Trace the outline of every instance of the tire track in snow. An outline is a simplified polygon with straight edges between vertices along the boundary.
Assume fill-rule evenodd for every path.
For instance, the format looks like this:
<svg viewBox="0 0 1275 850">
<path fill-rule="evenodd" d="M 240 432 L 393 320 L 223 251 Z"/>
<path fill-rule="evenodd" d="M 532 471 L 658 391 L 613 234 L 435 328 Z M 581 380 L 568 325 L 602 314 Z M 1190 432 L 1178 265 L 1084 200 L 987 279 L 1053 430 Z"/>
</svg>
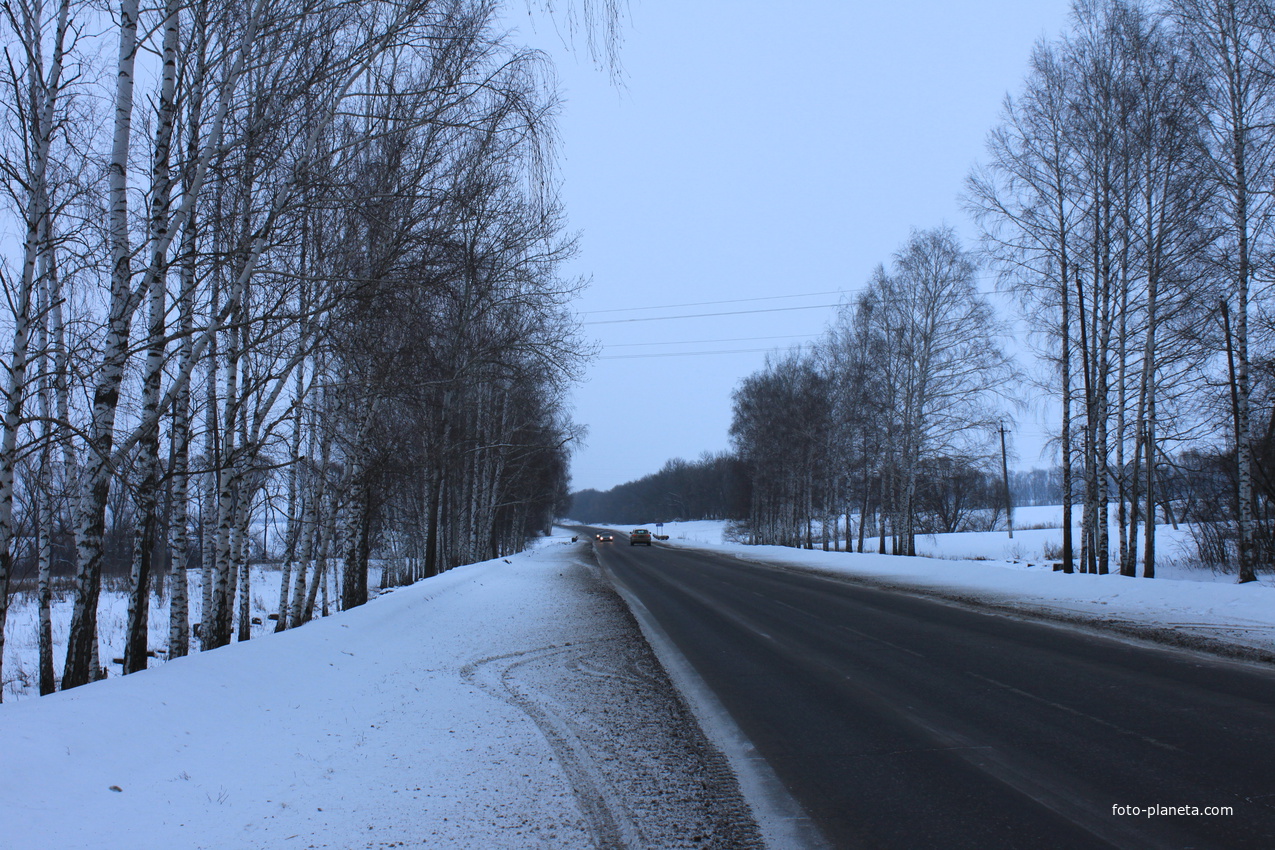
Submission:
<svg viewBox="0 0 1275 850">
<path fill-rule="evenodd" d="M 519 685 L 517 670 L 526 664 L 563 656 L 579 656 L 580 647 L 569 644 L 564 646 L 550 646 L 479 660 L 465 666 L 461 672 L 465 680 L 480 687 L 523 712 L 535 723 L 550 745 L 569 781 L 598 848 L 602 850 L 638 850 L 642 847 L 641 836 L 622 803 L 613 792 L 590 752 L 590 748 L 564 716 L 529 695 Z"/>
<path fill-rule="evenodd" d="M 533 722 L 544 737 L 571 787 L 595 846 L 611 850 L 719 848 L 723 850 L 762 850 L 766 845 L 728 761 L 706 735 L 649 644 L 625 603 L 593 565 L 582 559 L 563 572 L 564 590 L 584 603 L 545 645 L 471 661 L 460 671 L 465 681 L 516 709 Z"/>
</svg>

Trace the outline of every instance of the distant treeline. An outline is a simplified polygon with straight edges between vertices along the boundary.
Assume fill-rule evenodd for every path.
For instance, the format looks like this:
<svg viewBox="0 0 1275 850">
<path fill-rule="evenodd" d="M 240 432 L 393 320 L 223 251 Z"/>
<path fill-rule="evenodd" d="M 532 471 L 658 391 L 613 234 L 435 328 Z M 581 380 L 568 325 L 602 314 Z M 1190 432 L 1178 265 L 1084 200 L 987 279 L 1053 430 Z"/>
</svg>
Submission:
<svg viewBox="0 0 1275 850">
<path fill-rule="evenodd" d="M 572 494 L 569 517 L 582 522 L 630 524 L 662 521 L 705 519 L 742 519 L 748 515 L 750 484 L 743 463 L 731 454 L 705 455 L 699 461 L 671 460 L 658 472 L 604 491 L 586 489 Z"/>
<path fill-rule="evenodd" d="M 704 457 L 697 461 L 671 460 L 658 472 L 604 491 L 586 489 L 572 493 L 568 517 L 582 522 L 629 524 L 658 521 L 747 518 L 752 484 L 746 467 L 740 459 L 728 452 Z M 1015 506 L 1058 504 L 1061 500 L 1061 470 L 1034 469 L 1010 472 L 1010 485 Z M 965 470 L 963 508 L 970 503 L 977 508 L 990 508 L 1003 505 L 1002 491 L 994 475 L 976 470 Z M 924 489 L 951 491 L 936 483 Z"/>
</svg>

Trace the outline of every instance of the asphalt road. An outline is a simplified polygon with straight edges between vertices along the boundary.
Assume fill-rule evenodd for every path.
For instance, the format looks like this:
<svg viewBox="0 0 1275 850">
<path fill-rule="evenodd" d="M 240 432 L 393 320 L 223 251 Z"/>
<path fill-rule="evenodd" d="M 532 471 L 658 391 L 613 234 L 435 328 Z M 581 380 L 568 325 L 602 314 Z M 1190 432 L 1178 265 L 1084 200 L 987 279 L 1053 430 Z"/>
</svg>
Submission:
<svg viewBox="0 0 1275 850">
<path fill-rule="evenodd" d="M 1255 666 L 1140 645 L 1073 629 L 1021 620 L 815 574 L 756 565 L 723 555 L 661 546 L 633 547 L 618 533 L 614 544 L 595 544 L 601 565 L 645 606 L 834 847 L 925 848 L 1275 848 L 1275 673 Z M 1148 806 L 1232 807 L 1232 814 L 1146 814 Z M 1139 813 L 1116 813 L 1116 806 L 1139 807 Z"/>
</svg>

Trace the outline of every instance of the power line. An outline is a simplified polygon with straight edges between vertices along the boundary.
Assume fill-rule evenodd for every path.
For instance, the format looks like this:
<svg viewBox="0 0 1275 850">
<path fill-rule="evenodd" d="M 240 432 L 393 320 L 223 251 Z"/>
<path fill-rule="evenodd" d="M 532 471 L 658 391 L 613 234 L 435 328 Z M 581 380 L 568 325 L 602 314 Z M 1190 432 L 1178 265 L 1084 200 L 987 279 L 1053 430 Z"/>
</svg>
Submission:
<svg viewBox="0 0 1275 850">
<path fill-rule="evenodd" d="M 686 314 L 670 316 L 661 316 L 623 319 L 601 320 L 580 323 L 584 325 L 590 325 L 643 322 L 682 319 L 751 314 L 816 309 L 822 309 L 841 306 L 838 304 L 822 304 L 794 307 L 785 307 L 738 311 L 731 311 L 697 314 Z"/>
<path fill-rule="evenodd" d="M 851 290 L 843 289 L 806 293 L 736 299 L 730 299 L 702 302 L 694 302 L 666 305 L 652 305 L 622 308 L 611 308 L 600 310 L 583 311 L 577 314 L 581 316 L 620 312 L 630 312 L 666 309 L 677 309 L 687 307 L 704 306 L 811 297 L 827 295 L 858 296 L 872 291 L 870 285 Z M 879 294 L 875 297 L 878 302 L 891 302 L 897 299 L 882 298 Z M 992 294 L 979 289 L 978 294 L 986 298 Z M 777 310 L 792 309 L 808 309 L 803 307 L 773 308 Z M 704 315 L 733 315 L 733 313 L 713 313 Z M 633 319 L 631 320 L 610 320 L 613 321 L 643 321 L 643 319 Z M 594 321 L 581 324 L 598 324 L 604 322 Z M 812 305 L 815 306 L 841 306 L 841 303 L 832 305 Z M 659 317 L 663 318 L 682 318 L 680 317 Z"/>
<path fill-rule="evenodd" d="M 794 298 L 810 297 L 834 294 L 842 294 L 842 290 L 829 291 L 739 299 L 732 299 L 704 302 L 696 302 L 668 305 L 659 305 L 623 308 L 614 308 L 602 310 L 584 311 L 579 315 L 588 315 L 604 313 L 626 312 L 661 309 L 673 309 L 686 307 L 703 306 Z"/>
<path fill-rule="evenodd" d="M 619 355 L 609 355 L 599 356 L 598 360 L 623 359 L 641 359 L 708 355 L 768 352 L 775 352 L 774 347 L 760 348 L 687 352 L 652 353 Z"/>
<path fill-rule="evenodd" d="M 755 337 L 704 340 L 688 340 L 657 342 L 629 343 L 625 344 L 604 344 L 605 349 L 628 347 L 641 347 L 667 345 L 701 344 L 784 339 L 803 339 L 821 336 L 821 334 L 800 334 L 796 335 L 761 336 Z"/>
</svg>

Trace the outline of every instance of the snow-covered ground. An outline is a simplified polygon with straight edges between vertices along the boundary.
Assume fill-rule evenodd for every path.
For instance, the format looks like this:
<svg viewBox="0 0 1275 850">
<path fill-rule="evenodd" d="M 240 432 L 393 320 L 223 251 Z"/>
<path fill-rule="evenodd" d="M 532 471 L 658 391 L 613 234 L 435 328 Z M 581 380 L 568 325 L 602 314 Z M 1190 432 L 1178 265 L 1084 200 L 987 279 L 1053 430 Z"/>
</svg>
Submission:
<svg viewBox="0 0 1275 850">
<path fill-rule="evenodd" d="M 1015 509 L 1015 534 L 1011 539 L 1005 531 L 918 535 L 916 543 L 918 555 L 934 558 L 1007 561 L 1037 564 L 1058 560 L 1062 542 L 1062 512 L 1060 506 L 1029 506 Z M 1188 527 L 1156 526 L 1157 571 L 1161 577 L 1193 579 L 1199 581 L 1233 581 L 1233 577 L 1208 569 L 1193 568 L 1195 544 Z M 729 540 L 729 524 L 721 521 L 695 521 L 665 524 L 663 532 L 675 540 L 718 544 Z M 870 535 L 865 538 L 865 552 L 877 552 L 878 539 Z M 1118 533 L 1112 510 L 1111 540 L 1114 549 Z M 1077 506 L 1073 518 L 1078 546 L 1080 513 Z M 1139 553 L 1144 538 L 1139 534 Z M 816 546 L 820 545 L 816 529 Z"/>
<path fill-rule="evenodd" d="M 34 592 L 20 592 L 12 595 L 7 620 L 1 687 L 4 701 L 38 696 L 38 604 Z M 102 662 L 111 676 L 120 673 L 122 666 L 113 662 L 123 655 L 126 633 L 128 599 L 119 581 L 108 580 L 101 592 L 98 611 L 99 651 Z M 257 621 L 250 626 L 254 638 L 273 632 L 275 624 L 268 615 L 277 610 L 281 572 L 278 566 L 253 565 L 250 586 L 250 617 Z M 152 666 L 164 662 L 169 639 L 170 585 L 151 597 L 148 646 L 157 651 L 157 657 L 150 662 Z M 70 591 L 64 588 L 54 594 L 52 616 L 53 654 L 58 675 L 65 656 L 73 603 Z M 188 573 L 190 621 L 195 624 L 201 621 L 202 589 L 200 571 L 192 570 Z M 374 564 L 370 569 L 369 584 L 374 587 L 380 583 L 381 567 Z M 336 596 L 333 587 L 329 595 Z"/>
<path fill-rule="evenodd" d="M 993 605 L 999 608 L 1043 613 L 1065 619 L 1094 620 L 1136 633 L 1152 628 L 1200 646 L 1223 643 L 1275 655 L 1275 578 L 1263 574 L 1257 582 L 1239 585 L 1233 575 L 1191 566 L 1189 530 L 1157 525 L 1157 579 L 1054 573 L 1044 550 L 1061 546 L 1061 508 L 1025 508 L 1016 512 L 1016 525 L 1056 525 L 1050 528 L 1016 530 L 1012 540 L 1003 532 L 918 536 L 917 548 L 924 556 L 913 557 L 804 550 L 774 546 L 752 546 L 732 541 L 728 522 L 706 521 L 663 524 L 671 545 L 713 548 L 744 559 L 850 575 L 885 584 Z"/>
<path fill-rule="evenodd" d="M 0 706 L 0 810 L 6 813 L 0 845 L 17 848 L 381 848 L 385 847 L 524 848 L 760 846 L 758 834 L 725 761 L 705 740 L 619 600 L 598 578 L 583 544 L 559 536 L 522 555 L 464 567 L 382 596 L 359 608 L 289 631 L 168 662 L 146 672 Z"/>
</svg>

